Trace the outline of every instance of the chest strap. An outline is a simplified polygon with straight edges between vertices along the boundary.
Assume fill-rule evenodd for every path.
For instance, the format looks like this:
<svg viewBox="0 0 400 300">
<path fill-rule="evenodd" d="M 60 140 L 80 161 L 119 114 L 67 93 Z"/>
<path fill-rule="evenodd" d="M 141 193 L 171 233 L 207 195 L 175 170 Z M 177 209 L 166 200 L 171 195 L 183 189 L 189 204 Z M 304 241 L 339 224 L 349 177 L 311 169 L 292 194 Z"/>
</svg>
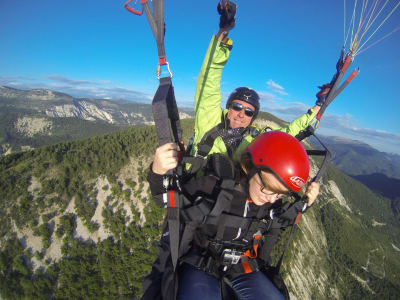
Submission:
<svg viewBox="0 0 400 300">
<path fill-rule="evenodd" d="M 197 156 L 206 157 L 212 148 L 214 144 L 215 139 L 219 137 L 219 132 L 223 130 L 225 128 L 224 123 L 225 122 L 220 122 L 220 123 L 211 129 L 205 134 L 201 140 L 198 145 L 196 154 L 194 155 Z"/>
<path fill-rule="evenodd" d="M 195 156 L 206 157 L 211 150 L 213 146 L 216 139 L 221 136 L 221 133 L 225 130 L 227 130 L 225 124 L 224 120 L 217 125 L 208 131 L 203 137 L 199 143 L 197 147 L 197 151 Z M 241 137 L 243 138 L 250 134 L 253 138 L 259 135 L 258 129 L 254 126 L 249 126 L 242 129 L 240 133 Z M 229 154 L 232 155 L 235 149 L 231 149 L 231 147 L 224 142 Z"/>
</svg>

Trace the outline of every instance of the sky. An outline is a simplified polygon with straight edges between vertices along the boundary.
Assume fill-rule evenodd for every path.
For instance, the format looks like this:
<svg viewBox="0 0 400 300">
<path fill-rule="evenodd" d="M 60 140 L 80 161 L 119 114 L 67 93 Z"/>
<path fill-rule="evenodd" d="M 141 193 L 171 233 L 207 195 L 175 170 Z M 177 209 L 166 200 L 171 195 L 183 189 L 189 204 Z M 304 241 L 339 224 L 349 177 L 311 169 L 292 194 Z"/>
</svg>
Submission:
<svg viewBox="0 0 400 300">
<path fill-rule="evenodd" d="M 123 8 L 124 1 L 114 0 L 71 0 L 67 1 L 33 0 L 0 0 L 0 85 L 23 89 L 44 88 L 67 93 L 75 97 L 87 97 L 123 99 L 150 103 L 159 84 L 154 72 L 158 62 L 156 46 L 146 16 L 135 16 Z M 229 34 L 234 45 L 230 58 L 223 72 L 221 88 L 223 96 L 223 106 L 231 91 L 240 86 L 248 86 L 258 91 L 261 97 L 261 108 L 287 121 L 291 121 L 314 105 L 319 85 L 329 82 L 336 71 L 336 63 L 345 38 L 344 24 L 348 24 L 354 7 L 354 1 L 348 0 L 344 9 L 343 1 L 313 0 L 302 1 L 284 0 L 236 0 L 238 6 L 236 26 Z M 400 154 L 400 94 L 399 89 L 400 65 L 400 19 L 400 7 L 379 29 L 366 46 L 393 32 L 389 37 L 356 56 L 347 74 L 359 66 L 360 73 L 335 101 L 329 106 L 317 130 L 319 134 L 337 136 L 362 141 L 381 151 Z M 165 46 L 167 59 L 174 75 L 173 80 L 178 106 L 193 107 L 196 80 L 211 36 L 218 31 L 219 17 L 216 10 L 217 0 L 192 1 L 174 0 L 165 2 L 165 21 L 166 25 Z M 378 26 L 399 0 L 389 0 L 387 5 L 365 36 L 365 40 Z M 140 10 L 139 0 L 135 7 Z"/>
</svg>

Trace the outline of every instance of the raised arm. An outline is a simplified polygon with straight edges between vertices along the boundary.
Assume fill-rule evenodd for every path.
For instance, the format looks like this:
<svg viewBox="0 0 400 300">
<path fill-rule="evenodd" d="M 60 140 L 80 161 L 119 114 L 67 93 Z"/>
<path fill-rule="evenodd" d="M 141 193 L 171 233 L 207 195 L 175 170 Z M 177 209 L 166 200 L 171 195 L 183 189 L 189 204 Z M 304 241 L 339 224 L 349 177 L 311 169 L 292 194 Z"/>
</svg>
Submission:
<svg viewBox="0 0 400 300">
<path fill-rule="evenodd" d="M 194 150 L 206 132 L 221 122 L 222 111 L 221 106 L 222 97 L 220 87 L 222 72 L 225 65 L 228 60 L 232 46 L 232 41 L 227 37 L 229 32 L 235 26 L 235 21 L 236 5 L 229 0 L 227 3 L 228 6 L 223 9 L 218 4 L 218 11 L 220 15 L 219 30 L 217 34 L 212 37 L 207 51 L 198 77 L 196 86 L 195 103 L 194 112 L 195 110 L 195 117 Z"/>
</svg>

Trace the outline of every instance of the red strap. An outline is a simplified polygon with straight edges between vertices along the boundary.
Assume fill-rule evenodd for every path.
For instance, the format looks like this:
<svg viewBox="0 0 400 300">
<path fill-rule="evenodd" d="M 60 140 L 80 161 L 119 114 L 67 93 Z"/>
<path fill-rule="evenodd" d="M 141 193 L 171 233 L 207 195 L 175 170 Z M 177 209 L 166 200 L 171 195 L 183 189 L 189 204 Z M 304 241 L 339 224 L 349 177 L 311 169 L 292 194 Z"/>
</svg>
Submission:
<svg viewBox="0 0 400 300">
<path fill-rule="evenodd" d="M 129 3 L 133 1 L 134 0 L 128 0 L 124 5 L 125 8 L 132 13 L 136 15 L 142 15 L 143 11 L 139 11 L 132 8 L 128 6 Z M 147 0 L 141 0 L 142 5 L 143 3 L 147 3 Z M 137 0 L 136 1 L 134 5 L 136 5 L 137 1 Z"/>
<path fill-rule="evenodd" d="M 297 224 L 299 221 L 301 217 L 302 213 L 300 212 L 299 212 L 294 224 Z"/>
<path fill-rule="evenodd" d="M 169 193 L 169 197 L 170 203 L 169 207 L 171 207 L 171 208 L 175 207 L 175 203 L 174 194 L 175 191 L 174 190 L 170 190 Z"/>
<path fill-rule="evenodd" d="M 355 69 L 351 74 L 346 80 L 347 83 L 350 83 L 358 73 L 357 69 L 356 71 Z"/>
<path fill-rule="evenodd" d="M 331 88 L 331 85 L 329 84 L 325 84 L 319 88 L 321 89 L 316 95 L 317 97 L 321 96 L 326 95 L 328 94 Z"/>
<path fill-rule="evenodd" d="M 248 261 L 242 261 L 242 264 L 244 271 L 246 274 L 251 273 L 254 271 L 252 270 Z"/>
<path fill-rule="evenodd" d="M 254 235 L 253 246 L 253 253 L 251 250 L 247 250 L 242 256 L 252 258 L 252 259 L 257 258 L 258 254 L 258 246 L 261 236 L 262 235 L 256 235 L 255 237 Z"/>
<path fill-rule="evenodd" d="M 255 237 L 254 235 L 253 246 L 253 252 L 250 250 L 248 250 L 242 255 L 241 260 L 242 266 L 246 274 L 250 273 L 254 272 L 253 271 L 249 263 L 248 258 L 253 259 L 257 258 L 258 254 L 258 245 L 260 241 L 261 237 L 261 235 L 256 235 Z"/>
<path fill-rule="evenodd" d="M 351 63 L 351 59 L 350 55 L 346 55 L 345 61 L 343 66 L 341 72 L 344 73 L 346 72 Z"/>
<path fill-rule="evenodd" d="M 167 64 L 166 57 L 164 56 L 160 57 L 159 58 L 159 65 L 166 65 Z"/>
</svg>

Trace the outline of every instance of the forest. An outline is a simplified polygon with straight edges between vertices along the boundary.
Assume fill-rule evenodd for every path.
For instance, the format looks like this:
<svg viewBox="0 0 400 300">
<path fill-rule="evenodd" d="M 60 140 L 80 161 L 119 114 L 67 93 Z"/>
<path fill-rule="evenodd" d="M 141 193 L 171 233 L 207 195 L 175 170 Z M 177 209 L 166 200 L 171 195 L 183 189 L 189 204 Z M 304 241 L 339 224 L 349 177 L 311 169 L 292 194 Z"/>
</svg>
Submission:
<svg viewBox="0 0 400 300">
<path fill-rule="evenodd" d="M 0 158 L 0 294 L 2 299 L 139 299 L 142 292 L 142 279 L 149 273 L 156 254 L 164 212 L 154 204 L 147 188 L 146 177 L 149 159 L 158 145 L 154 127 L 143 126 L 85 139 L 51 145 L 33 150 L 11 154 Z M 338 205 L 325 203 L 331 195 L 327 189 L 313 209 L 315 215 L 326 237 L 328 247 L 325 267 L 331 281 L 328 285 L 338 287 L 341 299 L 376 299 L 377 294 L 381 299 L 400 299 L 400 286 L 396 277 L 400 272 L 399 256 L 392 248 L 391 244 L 400 245 L 400 224 L 392 213 L 389 200 L 375 195 L 364 186 L 330 166 L 323 182 L 335 181 L 350 203 L 352 214 L 348 214 Z M 82 223 L 89 233 L 96 233 L 103 227 L 110 233 L 109 237 L 95 240 L 80 238 L 76 235 L 78 223 Z M 41 247 L 37 250 L 27 247 L 25 241 L 16 233 L 28 231 L 40 239 Z M 103 224 L 93 221 L 98 202 L 98 195 L 106 191 L 108 195 L 101 213 Z M 58 260 L 49 258 L 49 252 L 58 240 L 62 256 Z M 124 168 L 133 169 L 138 176 L 126 178 L 122 181 L 119 175 Z M 297 248 L 292 246 L 284 261 L 290 262 L 295 257 Z M 104 177 L 109 184 L 97 188 L 95 182 L 98 177 Z M 193 128 L 194 119 L 182 120 L 182 128 Z M 274 257 L 278 257 L 287 235 L 286 231 L 281 242 L 275 250 Z M 315 299 L 329 299 L 329 293 L 322 294 L 315 289 L 314 294 Z M 368 282 L 369 289 L 364 288 L 352 273 Z M 299 231 L 293 244 L 301 243 L 305 236 Z M 187 141 L 193 131 L 187 129 L 183 140 Z M 366 256 L 372 267 L 363 270 Z M 73 199 L 74 203 L 73 213 L 68 209 Z M 143 210 L 133 203 L 143 203 Z M 316 265 L 312 271 L 318 273 L 320 268 Z M 386 257 L 383 266 L 380 261 L 381 256 Z M 387 226 L 374 226 L 374 221 Z M 290 270 L 286 270 L 285 277 L 290 276 Z"/>
</svg>

